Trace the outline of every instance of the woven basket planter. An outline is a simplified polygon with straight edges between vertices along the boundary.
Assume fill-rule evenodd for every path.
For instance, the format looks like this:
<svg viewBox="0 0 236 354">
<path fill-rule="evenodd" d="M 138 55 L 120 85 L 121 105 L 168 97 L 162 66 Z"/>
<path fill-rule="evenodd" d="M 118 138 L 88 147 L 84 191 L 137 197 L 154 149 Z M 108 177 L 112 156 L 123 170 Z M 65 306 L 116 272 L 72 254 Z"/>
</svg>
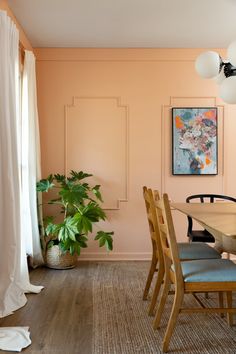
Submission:
<svg viewBox="0 0 236 354">
<path fill-rule="evenodd" d="M 47 250 L 46 255 L 46 263 L 47 267 L 55 269 L 67 269 L 74 268 L 76 265 L 77 258 L 77 254 L 71 255 L 69 251 L 65 253 L 62 252 L 58 245 L 54 245 Z"/>
</svg>

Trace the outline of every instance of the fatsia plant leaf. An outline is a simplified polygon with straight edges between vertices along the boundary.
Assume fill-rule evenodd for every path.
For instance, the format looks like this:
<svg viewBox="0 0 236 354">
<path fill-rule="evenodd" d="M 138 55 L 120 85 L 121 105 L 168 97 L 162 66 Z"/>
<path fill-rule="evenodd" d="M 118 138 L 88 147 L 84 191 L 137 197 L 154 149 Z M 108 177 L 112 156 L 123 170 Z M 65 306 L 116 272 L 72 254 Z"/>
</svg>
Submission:
<svg viewBox="0 0 236 354">
<path fill-rule="evenodd" d="M 81 249 L 80 244 L 77 243 L 76 246 L 76 251 L 79 256 L 80 254 Z"/>
<path fill-rule="evenodd" d="M 106 240 L 105 244 L 108 251 L 112 251 L 113 249 L 113 241 L 112 237 L 107 237 Z"/>
<path fill-rule="evenodd" d="M 92 221 L 85 215 L 78 213 L 76 213 L 76 214 L 73 218 L 76 223 L 77 227 L 77 229 L 80 233 L 89 234 L 87 233 L 92 232 Z"/>
<path fill-rule="evenodd" d="M 69 188 L 63 188 L 59 193 L 59 194 L 63 200 L 64 203 L 67 203 L 72 205 L 77 204 L 81 205 L 79 204 L 83 203 L 84 199 L 87 199 L 88 197 L 87 193 L 85 189 L 82 185 L 73 185 Z"/>
<path fill-rule="evenodd" d="M 58 236 L 59 241 L 64 241 L 68 239 L 71 239 L 72 241 L 76 241 L 76 237 L 75 236 L 78 232 L 77 226 L 76 225 L 72 217 L 67 217 L 64 221 L 63 223 L 59 224 L 60 225 L 59 229 Z"/>
<path fill-rule="evenodd" d="M 55 234 L 57 227 L 58 226 L 52 223 L 49 223 L 46 228 L 45 231 L 46 235 L 49 236 L 47 235 L 51 235 Z"/>
<path fill-rule="evenodd" d="M 87 248 L 87 241 L 88 241 L 87 237 L 83 236 L 80 235 L 77 239 L 77 241 L 79 244 L 81 248 Z"/>
<path fill-rule="evenodd" d="M 106 241 L 107 240 L 103 237 L 102 236 L 99 240 L 99 247 L 101 247 L 105 245 Z"/>
<path fill-rule="evenodd" d="M 65 252 L 70 250 L 70 246 L 73 244 L 77 244 L 75 242 L 70 239 L 66 239 L 65 241 L 60 241 L 59 244 L 60 249 L 64 252 Z"/>
<path fill-rule="evenodd" d="M 86 215 L 92 222 L 97 222 L 100 220 L 105 220 L 106 216 L 105 213 L 99 205 L 95 202 L 90 202 L 80 211 L 84 214 L 82 215 Z"/>
<path fill-rule="evenodd" d="M 103 201 L 100 190 L 98 189 L 100 189 L 100 185 L 97 185 L 93 187 L 92 190 L 92 191 L 99 201 L 103 202 Z"/>
<path fill-rule="evenodd" d="M 48 192 L 48 190 L 52 189 L 55 185 L 48 179 L 43 179 L 38 182 L 37 183 L 36 188 L 37 186 L 37 192 Z"/>
<path fill-rule="evenodd" d="M 72 175 L 70 176 L 77 178 L 75 179 L 79 181 L 85 178 L 93 176 L 92 174 L 85 173 L 82 171 L 77 172 L 73 170 L 71 170 L 70 174 Z"/>
<path fill-rule="evenodd" d="M 95 240 L 98 240 L 99 242 L 99 247 L 106 246 L 107 250 L 111 251 L 113 248 L 113 241 L 112 236 L 114 233 L 115 232 L 110 232 L 98 231 L 96 237 L 95 235 Z"/>
<path fill-rule="evenodd" d="M 54 176 L 55 180 L 59 183 L 63 183 L 61 184 L 65 183 L 66 179 L 65 175 L 58 174 L 54 174 Z"/>
<path fill-rule="evenodd" d="M 80 242 L 81 241 L 87 243 L 88 239 L 84 234 L 76 234 L 76 241 Z"/>
<path fill-rule="evenodd" d="M 75 251 L 75 246 L 76 245 L 72 244 L 71 243 L 70 247 L 69 251 L 70 249 L 70 254 L 73 255 Z"/>
</svg>

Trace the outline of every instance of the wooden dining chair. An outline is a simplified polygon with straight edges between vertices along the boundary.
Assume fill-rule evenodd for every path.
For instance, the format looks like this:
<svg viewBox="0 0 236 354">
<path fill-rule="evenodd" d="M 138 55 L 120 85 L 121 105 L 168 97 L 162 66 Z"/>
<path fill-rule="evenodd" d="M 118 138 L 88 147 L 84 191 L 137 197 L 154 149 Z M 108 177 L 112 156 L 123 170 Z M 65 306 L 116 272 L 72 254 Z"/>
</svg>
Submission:
<svg viewBox="0 0 236 354">
<path fill-rule="evenodd" d="M 213 235 L 207 230 L 206 229 L 202 230 L 193 230 L 193 223 L 192 219 L 189 215 L 188 218 L 188 226 L 187 235 L 189 238 L 190 242 L 203 242 L 214 243 L 215 239 Z M 229 196 L 217 194 L 198 194 L 194 195 L 191 195 L 186 198 L 186 202 L 189 203 L 193 201 L 197 201 L 202 203 L 207 202 L 213 203 L 217 200 L 225 201 L 236 202 L 236 198 Z"/>
<path fill-rule="evenodd" d="M 163 250 L 165 267 L 165 276 L 163 290 L 157 311 L 157 315 L 155 319 L 155 329 L 159 326 L 161 315 L 163 311 L 166 299 L 172 283 L 174 286 L 174 300 L 163 342 L 163 352 L 167 352 L 172 334 L 176 324 L 179 313 L 188 313 L 188 314 L 200 312 L 213 313 L 213 312 L 222 313 L 227 313 L 227 317 L 229 325 L 233 326 L 233 320 L 232 315 L 236 312 L 236 308 L 232 308 L 232 291 L 236 291 L 236 264 L 227 259 L 212 259 L 185 261 L 180 261 L 179 250 L 177 243 L 174 226 L 167 194 L 164 194 L 162 200 L 157 203 L 157 214 L 162 217 L 159 224 L 160 236 Z M 202 292 L 226 292 L 227 307 L 206 308 L 196 295 Z M 184 295 L 189 293 L 193 294 L 200 307 L 192 308 L 183 308 L 182 306 Z"/>
<path fill-rule="evenodd" d="M 149 228 L 152 246 L 152 258 L 147 278 L 143 295 L 143 300 L 146 300 L 150 289 L 151 284 L 153 280 L 155 272 L 157 271 L 157 277 L 148 311 L 149 315 L 153 315 L 155 307 L 160 290 L 161 286 L 164 276 L 164 262 L 163 253 L 159 229 L 159 220 L 157 215 L 156 204 L 160 199 L 159 192 L 156 190 L 153 191 L 145 186 L 143 188 L 143 195 L 145 203 L 146 208 L 146 212 Z M 208 245 L 203 243 L 189 243 L 178 243 L 178 246 L 181 260 L 208 259 L 213 258 L 211 259 L 221 258 L 221 255 L 214 249 Z M 162 217 L 159 215 L 160 221 Z"/>
<path fill-rule="evenodd" d="M 157 219 L 155 206 L 154 199 L 159 200 L 159 194 L 157 190 L 153 192 L 145 186 L 143 186 L 143 195 L 145 203 L 147 219 L 148 223 L 151 240 L 152 248 L 152 258 L 144 290 L 143 296 L 143 300 L 147 299 L 150 288 L 155 272 L 159 271 L 158 272 L 157 279 L 154 291 L 154 294 L 151 303 L 149 312 L 153 313 L 152 312 L 155 305 L 154 303 L 154 299 L 157 298 L 161 284 L 163 280 L 164 274 L 164 262 L 163 255 L 159 233 L 158 221 Z"/>
</svg>

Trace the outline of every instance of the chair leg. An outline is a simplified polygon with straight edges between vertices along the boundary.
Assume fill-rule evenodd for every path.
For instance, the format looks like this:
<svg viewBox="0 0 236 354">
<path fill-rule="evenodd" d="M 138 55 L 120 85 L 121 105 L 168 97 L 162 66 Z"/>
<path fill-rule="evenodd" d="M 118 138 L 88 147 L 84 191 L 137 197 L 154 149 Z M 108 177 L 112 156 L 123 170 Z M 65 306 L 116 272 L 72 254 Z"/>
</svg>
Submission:
<svg viewBox="0 0 236 354">
<path fill-rule="evenodd" d="M 168 324 L 164 338 L 162 347 L 163 351 L 163 352 L 167 352 L 168 350 L 169 343 L 174 329 L 177 321 L 178 315 L 180 311 L 181 306 L 183 301 L 184 294 L 183 290 L 177 289 L 176 290 L 176 291 L 173 305 L 171 313 Z"/>
<path fill-rule="evenodd" d="M 164 277 L 164 267 L 159 266 L 156 283 L 155 286 L 152 297 L 148 312 L 149 316 L 153 316 L 154 314 L 154 310 L 157 300 L 161 287 L 162 282 Z"/>
<path fill-rule="evenodd" d="M 159 304 L 157 309 L 155 318 L 153 324 L 153 328 L 155 329 L 159 328 L 160 323 L 162 314 L 163 313 L 166 302 L 170 288 L 171 284 L 168 272 L 165 272 L 164 283 L 163 287 Z"/>
<path fill-rule="evenodd" d="M 224 298 L 223 297 L 224 293 L 223 292 L 219 292 L 218 294 L 219 298 L 219 306 L 220 308 L 224 308 Z M 224 317 L 224 313 L 221 313 L 220 316 L 222 319 Z"/>
<path fill-rule="evenodd" d="M 148 276 L 145 287 L 143 294 L 143 300 L 147 300 L 148 295 L 150 288 L 153 277 L 156 270 L 157 265 L 158 261 L 155 252 L 152 257 L 152 259 L 149 271 Z"/>
<path fill-rule="evenodd" d="M 231 291 L 227 291 L 226 293 L 227 305 L 228 308 L 232 308 L 232 293 Z M 227 321 L 229 325 L 229 326 L 233 326 L 233 314 L 231 313 L 227 313 Z"/>
</svg>

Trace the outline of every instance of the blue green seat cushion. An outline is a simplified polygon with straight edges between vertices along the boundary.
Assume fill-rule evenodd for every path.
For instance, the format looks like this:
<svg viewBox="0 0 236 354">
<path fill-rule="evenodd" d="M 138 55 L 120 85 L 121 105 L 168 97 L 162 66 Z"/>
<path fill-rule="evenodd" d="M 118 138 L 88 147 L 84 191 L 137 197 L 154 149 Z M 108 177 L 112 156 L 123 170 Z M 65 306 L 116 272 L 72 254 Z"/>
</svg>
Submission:
<svg viewBox="0 0 236 354">
<path fill-rule="evenodd" d="M 230 260 L 226 259 L 206 259 L 204 260 L 199 260 L 185 261 L 181 262 L 182 271 L 184 280 L 184 282 L 236 282 L 236 264 Z"/>
<path fill-rule="evenodd" d="M 210 246 L 205 243 L 199 242 L 196 242 L 192 243 L 178 243 L 179 254 L 180 260 L 184 260 L 205 259 L 212 259 L 221 258 L 221 254 L 214 249 L 214 248 Z"/>
</svg>

